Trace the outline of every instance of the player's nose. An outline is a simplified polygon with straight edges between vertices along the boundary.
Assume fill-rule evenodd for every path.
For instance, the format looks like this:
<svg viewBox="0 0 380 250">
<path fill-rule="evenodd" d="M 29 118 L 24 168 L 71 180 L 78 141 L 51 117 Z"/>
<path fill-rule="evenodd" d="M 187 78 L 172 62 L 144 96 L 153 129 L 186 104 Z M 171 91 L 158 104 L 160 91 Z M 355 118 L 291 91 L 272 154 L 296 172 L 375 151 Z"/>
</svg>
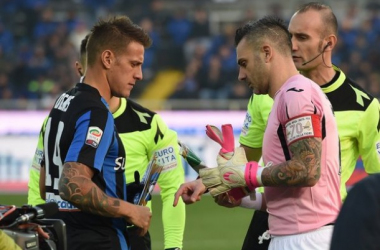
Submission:
<svg viewBox="0 0 380 250">
<path fill-rule="evenodd" d="M 241 71 L 243 70 L 239 70 L 238 79 L 240 81 L 245 81 L 246 79 L 247 78 L 245 73 L 243 72 Z"/>
</svg>

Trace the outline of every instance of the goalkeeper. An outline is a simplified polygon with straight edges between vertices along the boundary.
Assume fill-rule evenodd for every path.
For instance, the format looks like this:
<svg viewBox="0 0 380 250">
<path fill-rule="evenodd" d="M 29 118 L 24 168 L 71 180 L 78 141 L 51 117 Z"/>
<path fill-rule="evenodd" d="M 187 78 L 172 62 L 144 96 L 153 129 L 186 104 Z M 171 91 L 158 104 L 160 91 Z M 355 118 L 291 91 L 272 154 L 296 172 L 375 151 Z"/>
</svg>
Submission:
<svg viewBox="0 0 380 250">
<path fill-rule="evenodd" d="M 347 196 L 346 183 L 354 171 L 357 160 L 360 154 L 366 173 L 371 174 L 380 172 L 379 150 L 380 146 L 379 122 L 379 101 L 372 96 L 344 74 L 340 69 L 332 65 L 331 58 L 332 54 L 331 50 L 336 46 L 336 17 L 329 6 L 315 2 L 303 5 L 293 16 L 288 27 L 290 32 L 294 34 L 292 38 L 294 58 L 294 62 L 297 68 L 303 75 L 316 82 L 329 99 L 333 108 L 337 123 L 341 149 L 341 183 L 340 190 L 342 201 Z M 261 157 L 262 137 L 273 101 L 268 95 L 254 95 L 250 101 L 246 118 L 239 142 L 245 146 L 248 160 L 257 160 Z M 267 249 L 268 240 L 258 245 L 258 236 L 268 229 L 268 213 L 261 211 L 255 211 L 244 241 L 242 250 L 255 249 Z M 326 40 L 324 45 L 320 35 L 321 29 L 326 36 Z M 310 39 L 303 41 L 301 34 L 308 34 Z M 315 20 L 311 26 L 305 26 L 311 20 Z M 312 40 L 321 41 L 312 45 Z M 310 48 L 315 52 L 306 52 Z M 320 56 L 314 58 L 319 52 Z"/>
<path fill-rule="evenodd" d="M 177 135 L 175 131 L 169 129 L 159 115 L 141 106 L 135 102 L 129 99 L 119 98 L 112 98 L 109 105 L 115 121 L 115 125 L 122 141 L 126 152 L 125 172 L 127 184 L 135 181 L 134 172 L 138 171 L 139 175 L 143 176 L 150 160 L 155 153 L 158 157 L 158 161 L 164 166 L 158 181 L 162 203 L 162 217 L 164 229 L 164 241 L 165 249 L 181 249 L 183 244 L 183 238 L 185 223 L 185 206 L 182 202 L 175 209 L 172 205 L 175 193 L 178 188 L 184 181 L 184 171 L 177 141 Z M 46 201 L 40 197 L 39 181 L 41 161 L 43 153 L 43 141 L 44 125 L 40 133 L 38 144 L 30 171 L 28 198 L 28 204 L 35 205 L 40 204 Z M 151 241 L 149 231 L 144 237 L 139 236 L 136 227 L 130 227 L 128 230 L 130 240 L 131 250 L 151 250 Z M 76 67 L 79 73 L 82 77 L 86 67 L 86 47 L 88 35 L 82 41 L 80 48 L 80 63 L 76 61 Z M 147 206 L 151 207 L 151 202 L 148 202 Z"/>
<path fill-rule="evenodd" d="M 254 90 L 255 94 L 267 94 L 275 99 L 264 135 L 262 158 L 267 165 L 264 169 L 255 162 L 247 162 L 243 147 L 237 148 L 234 153 L 222 148 L 217 168 L 199 170 L 201 179 L 181 185 L 176 194 L 175 205 L 181 195 L 185 203 L 194 203 L 207 190 L 215 197 L 221 194 L 220 198 L 229 198 L 225 193 L 244 187 L 252 191 L 261 186 L 265 186 L 265 195 L 256 192 L 256 198 L 248 205 L 256 209 L 267 209 L 269 213 L 269 233 L 272 237 L 269 249 L 314 249 L 327 250 L 329 246 L 334 222 L 341 204 L 339 190 L 340 181 L 339 174 L 339 143 L 336 124 L 330 103 L 320 89 L 315 83 L 299 74 L 292 60 L 292 47 L 287 29 L 282 22 L 275 18 L 266 17 L 255 22 L 251 22 L 237 30 L 235 38 L 239 71 L 239 80 L 247 82 Z"/>
</svg>

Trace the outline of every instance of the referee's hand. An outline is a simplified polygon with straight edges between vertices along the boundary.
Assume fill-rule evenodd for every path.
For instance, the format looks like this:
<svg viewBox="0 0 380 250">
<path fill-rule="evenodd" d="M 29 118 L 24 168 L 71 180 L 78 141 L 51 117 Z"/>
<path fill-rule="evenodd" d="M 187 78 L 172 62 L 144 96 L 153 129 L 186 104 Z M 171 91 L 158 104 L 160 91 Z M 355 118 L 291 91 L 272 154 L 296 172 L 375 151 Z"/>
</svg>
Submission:
<svg viewBox="0 0 380 250">
<path fill-rule="evenodd" d="M 182 184 L 179 188 L 175 194 L 175 197 L 173 205 L 175 207 L 178 203 L 180 197 L 182 196 L 182 200 L 183 200 L 185 204 L 191 204 L 196 202 L 200 200 L 201 199 L 201 195 L 206 192 L 206 188 L 201 179 L 198 179 L 193 181 Z"/>
</svg>

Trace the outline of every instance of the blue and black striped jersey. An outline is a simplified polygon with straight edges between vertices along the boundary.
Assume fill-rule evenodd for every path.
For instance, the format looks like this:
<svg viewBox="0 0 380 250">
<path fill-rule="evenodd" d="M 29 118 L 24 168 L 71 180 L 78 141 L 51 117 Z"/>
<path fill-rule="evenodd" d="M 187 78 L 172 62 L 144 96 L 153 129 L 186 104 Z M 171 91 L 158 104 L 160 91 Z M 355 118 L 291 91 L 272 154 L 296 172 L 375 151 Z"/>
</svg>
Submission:
<svg viewBox="0 0 380 250">
<path fill-rule="evenodd" d="M 114 125 L 114 120 L 106 102 L 100 95 L 98 90 L 86 84 L 78 83 L 76 87 L 61 95 L 55 103 L 47 119 L 43 141 L 44 155 L 44 161 L 46 169 L 45 185 L 47 202 L 57 202 L 60 209 L 59 217 L 63 219 L 67 225 L 68 239 L 68 246 L 84 246 L 89 249 L 111 249 L 126 249 L 126 221 L 121 218 L 109 218 L 81 211 L 68 202 L 60 198 L 58 191 L 58 184 L 64 162 L 78 162 L 96 170 L 92 180 L 97 186 L 109 196 L 126 200 L 126 185 L 124 173 L 125 151 Z M 85 238 L 86 234 L 91 237 Z M 84 236 L 75 236 L 79 234 Z"/>
</svg>

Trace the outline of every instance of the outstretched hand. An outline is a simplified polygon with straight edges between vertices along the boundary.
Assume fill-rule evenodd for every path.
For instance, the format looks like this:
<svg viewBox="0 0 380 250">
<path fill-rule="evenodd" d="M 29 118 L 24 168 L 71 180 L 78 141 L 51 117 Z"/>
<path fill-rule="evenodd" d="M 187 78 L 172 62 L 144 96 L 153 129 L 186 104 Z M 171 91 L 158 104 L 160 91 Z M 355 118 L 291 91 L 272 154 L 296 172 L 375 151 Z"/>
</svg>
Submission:
<svg viewBox="0 0 380 250">
<path fill-rule="evenodd" d="M 173 204 L 174 208 L 178 203 L 179 199 L 181 196 L 185 204 L 191 204 L 201 200 L 201 195 L 206 192 L 206 188 L 201 179 L 198 179 L 193 181 L 182 184 L 179 188 L 175 194 L 175 198 Z"/>
<path fill-rule="evenodd" d="M 219 195 L 215 197 L 214 196 L 214 200 L 218 205 L 223 206 L 229 208 L 233 208 L 241 205 L 241 199 L 236 200 L 231 196 L 228 195 L 228 193 L 224 193 Z"/>
</svg>

